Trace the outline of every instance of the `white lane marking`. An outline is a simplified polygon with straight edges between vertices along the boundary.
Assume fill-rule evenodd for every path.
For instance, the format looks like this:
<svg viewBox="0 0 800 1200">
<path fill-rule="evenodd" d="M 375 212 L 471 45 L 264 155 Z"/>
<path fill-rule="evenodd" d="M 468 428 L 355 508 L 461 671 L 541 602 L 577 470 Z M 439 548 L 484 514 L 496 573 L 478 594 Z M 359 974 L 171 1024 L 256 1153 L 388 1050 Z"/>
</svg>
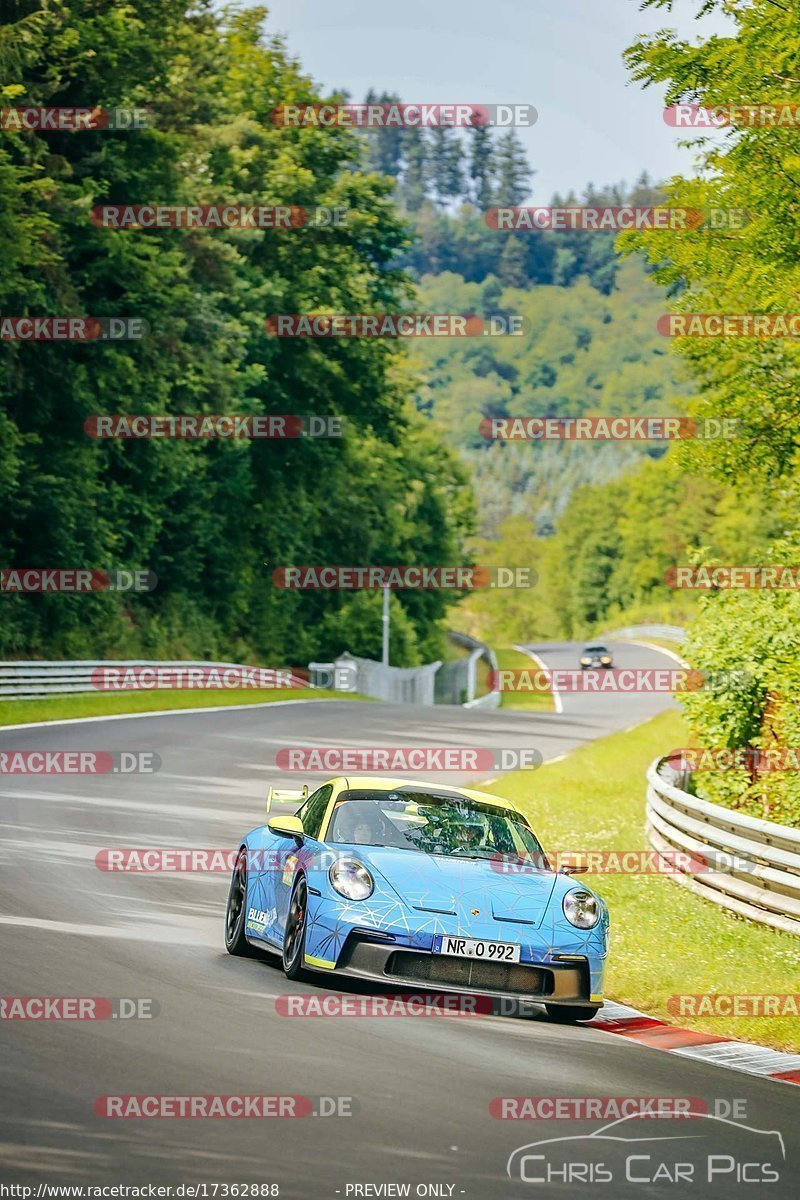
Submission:
<svg viewBox="0 0 800 1200">
<path fill-rule="evenodd" d="M 550 673 L 549 669 L 541 658 L 537 654 L 521 645 L 515 644 L 513 648 L 522 653 L 528 656 L 544 671 Z M 556 713 L 563 713 L 563 704 L 560 693 L 554 689 L 551 689 Z"/>
<path fill-rule="evenodd" d="M 194 806 L 130 800 L 118 800 L 102 797 L 91 797 L 66 793 L 30 791 L 5 791 L 4 797 L 23 800 L 40 800 L 45 802 L 64 803 L 68 806 L 84 806 L 137 811 L 177 817 L 205 818 L 228 821 L 232 820 L 250 822 L 258 813 L 233 810 L 210 809 L 200 805 Z"/>
<path fill-rule="evenodd" d="M 627 639 L 621 644 L 632 644 L 641 646 L 666 656 L 670 658 L 684 668 L 688 668 L 689 664 L 681 657 L 676 653 L 666 648 L 651 642 L 637 639 Z"/>
<path fill-rule="evenodd" d="M 245 704 L 213 706 L 194 708 L 180 708 L 132 713 L 112 714 L 101 716 L 63 719 L 5 725 L 0 725 L 0 733 L 10 730 L 29 729 L 109 721 L 180 715 L 193 715 L 205 713 L 216 713 L 280 707 L 290 705 L 327 703 L 329 698 L 305 698 L 301 699 Z"/>
</svg>

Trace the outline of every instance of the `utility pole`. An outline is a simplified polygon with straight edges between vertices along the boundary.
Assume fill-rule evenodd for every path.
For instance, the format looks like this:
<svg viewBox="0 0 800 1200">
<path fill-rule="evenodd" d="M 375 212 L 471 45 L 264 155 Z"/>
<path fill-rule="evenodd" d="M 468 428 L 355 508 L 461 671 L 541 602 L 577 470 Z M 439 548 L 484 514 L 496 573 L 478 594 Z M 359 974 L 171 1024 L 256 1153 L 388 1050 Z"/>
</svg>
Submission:
<svg viewBox="0 0 800 1200">
<path fill-rule="evenodd" d="M 390 622 L 389 607 L 390 589 L 384 586 L 383 591 L 382 626 L 382 665 L 389 666 L 389 654 Z"/>
</svg>

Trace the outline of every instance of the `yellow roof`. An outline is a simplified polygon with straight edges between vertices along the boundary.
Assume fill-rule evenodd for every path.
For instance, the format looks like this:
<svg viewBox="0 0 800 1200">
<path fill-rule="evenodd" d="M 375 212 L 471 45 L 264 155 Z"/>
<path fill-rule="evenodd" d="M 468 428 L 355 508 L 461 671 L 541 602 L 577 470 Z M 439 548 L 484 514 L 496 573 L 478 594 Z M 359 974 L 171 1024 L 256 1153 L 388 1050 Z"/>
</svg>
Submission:
<svg viewBox="0 0 800 1200">
<path fill-rule="evenodd" d="M 350 790 L 365 788 L 380 790 L 391 790 L 406 788 L 434 789 L 438 792 L 449 792 L 494 805 L 500 808 L 517 811 L 510 801 L 502 797 L 457 785 L 383 776 L 362 776 L 348 775 L 335 777 L 327 782 L 341 785 Z"/>
</svg>

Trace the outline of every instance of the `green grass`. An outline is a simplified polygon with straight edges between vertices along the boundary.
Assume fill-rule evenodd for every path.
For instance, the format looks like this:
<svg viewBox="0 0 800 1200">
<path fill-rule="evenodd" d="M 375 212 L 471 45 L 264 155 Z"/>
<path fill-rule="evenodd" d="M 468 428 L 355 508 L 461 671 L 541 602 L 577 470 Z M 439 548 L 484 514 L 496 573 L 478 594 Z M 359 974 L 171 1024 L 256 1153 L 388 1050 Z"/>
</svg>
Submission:
<svg viewBox="0 0 800 1200">
<path fill-rule="evenodd" d="M 501 708 L 547 711 L 554 711 L 552 693 L 548 691 L 535 692 L 531 691 L 503 691 L 501 697 Z M 539 670 L 534 659 L 510 646 L 502 646 L 495 649 L 499 669 L 521 669 L 535 672 Z"/>
<path fill-rule="evenodd" d="M 169 709 L 198 708 L 238 704 L 261 703 L 292 699 L 371 699 L 363 696 L 321 689 L 300 688 L 275 690 L 239 689 L 219 691 L 170 690 L 134 691 L 119 693 L 84 693 L 15 700 L 0 700 L 0 726 L 63 719 L 154 711 Z"/>
<path fill-rule="evenodd" d="M 665 875 L 580 875 L 608 902 L 611 915 L 611 944 L 604 994 L 679 1026 L 800 1052 L 800 1030 L 796 1017 L 678 1017 L 667 1010 L 669 995 L 710 993 L 781 994 L 798 992 L 800 941 L 791 934 L 776 932 L 725 912 Z M 648 848 L 645 833 L 645 770 L 652 760 L 673 746 L 687 744 L 686 728 L 679 713 L 664 713 L 632 731 L 607 737 L 535 772 L 518 772 L 484 789 L 508 797 L 526 813 L 547 850 L 632 850 Z"/>
</svg>

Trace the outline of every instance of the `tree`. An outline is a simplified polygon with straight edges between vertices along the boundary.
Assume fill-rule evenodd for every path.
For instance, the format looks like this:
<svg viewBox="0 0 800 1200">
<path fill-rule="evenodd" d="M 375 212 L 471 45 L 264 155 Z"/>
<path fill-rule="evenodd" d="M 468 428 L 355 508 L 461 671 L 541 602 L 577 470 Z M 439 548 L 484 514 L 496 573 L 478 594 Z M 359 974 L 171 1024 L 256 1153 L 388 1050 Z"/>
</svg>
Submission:
<svg viewBox="0 0 800 1200">
<path fill-rule="evenodd" d="M 465 199 L 472 200 L 482 214 L 493 205 L 493 183 L 495 168 L 495 155 L 491 133 L 488 127 L 483 125 L 476 125 L 470 130 L 469 186 Z"/>
<path fill-rule="evenodd" d="M 529 181 L 534 173 L 528 163 L 524 148 L 514 129 L 510 129 L 500 137 L 495 155 L 496 171 L 495 202 L 500 205 L 509 206 L 517 206 L 522 204 L 529 192 Z"/>
<path fill-rule="evenodd" d="M 443 563 L 460 560 L 471 523 L 469 490 L 462 470 L 413 410 L 415 382 L 403 344 L 376 339 L 295 342 L 267 336 L 263 319 L 269 312 L 398 311 L 412 300 L 411 282 L 395 264 L 408 238 L 393 202 L 391 180 L 362 169 L 363 140 L 354 131 L 277 128 L 271 114 L 280 103 L 317 103 L 320 98 L 279 40 L 262 36 L 265 12 L 256 8 L 222 14 L 206 0 L 141 0 L 135 11 L 106 0 L 79 0 L 46 5 L 40 18 L 3 27 L 5 59 L 19 65 L 4 89 L 5 103 L 131 107 L 148 103 L 152 122 L 138 131 L 4 133 L 0 159 L 0 245 L 7 251 L 0 300 L 4 314 L 143 317 L 152 330 L 141 342 L 0 342 L 0 490 L 9 514 L 0 527 L 0 560 L 5 565 L 150 568 L 159 584 L 149 595 L 4 596 L 0 656 L 179 655 L 303 663 L 315 654 L 321 620 L 340 607 L 340 597 L 325 592 L 289 593 L 272 585 L 274 567 L 294 563 Z M 344 418 L 344 438 L 279 441 L 92 440 L 83 431 L 85 419 L 103 413 L 304 414 Z M 214 204 L 224 200 L 250 205 L 278 203 L 345 209 L 347 225 L 287 230 L 106 229 L 92 224 L 91 208 L 100 203 Z M 439 592 L 415 600 L 399 597 L 420 648 L 435 652 L 442 617 L 455 597 Z"/>
<path fill-rule="evenodd" d="M 450 127 L 442 125 L 431 128 L 429 141 L 430 155 L 430 174 L 433 196 L 438 204 L 443 207 L 460 198 L 463 192 L 463 156 L 462 143 Z"/>
<path fill-rule="evenodd" d="M 410 127 L 405 130 L 403 143 L 404 163 L 399 190 L 400 200 L 407 212 L 414 213 L 419 211 L 426 199 L 430 173 L 429 153 L 424 129 Z"/>
</svg>

